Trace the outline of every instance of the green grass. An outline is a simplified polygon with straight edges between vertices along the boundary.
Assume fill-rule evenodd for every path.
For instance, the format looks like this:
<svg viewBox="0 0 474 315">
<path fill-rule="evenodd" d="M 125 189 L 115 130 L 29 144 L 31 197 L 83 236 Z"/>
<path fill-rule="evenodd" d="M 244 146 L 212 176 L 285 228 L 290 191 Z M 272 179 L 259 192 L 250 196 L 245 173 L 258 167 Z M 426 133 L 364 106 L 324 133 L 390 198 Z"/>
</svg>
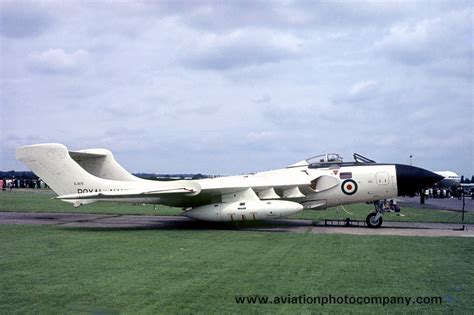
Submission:
<svg viewBox="0 0 474 315">
<path fill-rule="evenodd" d="M 473 267 L 474 243 L 468 238 L 429 238 L 411 237 L 326 235 L 237 231 L 182 230 L 65 228 L 56 226 L 0 225 L 0 308 L 2 313 L 65 313 L 120 312 L 126 314 L 146 313 L 150 314 L 201 313 L 370 313 L 404 312 L 433 314 L 450 313 L 471 313 L 474 307 Z M 442 305 L 328 305 L 324 306 L 291 304 L 267 305 L 240 305 L 235 303 L 235 297 L 256 294 L 272 297 L 281 295 L 332 296 L 443 296 Z"/>
<path fill-rule="evenodd" d="M 155 215 L 178 215 L 183 211 L 179 208 L 176 208 L 158 205 L 139 205 L 119 203 L 99 202 L 74 208 L 71 204 L 51 198 L 55 196 L 54 192 L 37 190 L 27 191 L 14 191 L 10 192 L 0 192 L 0 211 L 41 212 L 70 212 L 85 213 L 108 214 L 132 214 Z M 436 222 L 459 223 L 461 220 L 461 213 L 451 211 L 402 207 L 402 212 L 405 216 L 403 217 L 397 216 L 393 213 L 387 213 L 383 216 L 385 221 L 429 222 Z M 363 204 L 345 205 L 346 212 L 340 207 L 331 208 L 325 211 L 305 210 L 291 217 L 293 218 L 320 221 L 327 219 L 344 219 L 348 217 L 357 220 L 364 220 L 369 212 L 373 209 L 372 205 Z M 467 212 L 465 215 L 465 223 L 469 223 L 474 224 L 474 212 Z"/>
<path fill-rule="evenodd" d="M 57 199 L 51 199 L 57 195 L 49 190 L 45 190 L 17 191 L 13 190 L 12 192 L 6 191 L 7 192 L 0 191 L 0 211 L 33 212 L 69 212 L 84 213 L 107 214 L 160 215 L 176 215 L 182 212 L 181 208 L 176 208 L 159 205 L 149 205 L 122 203 L 100 202 L 81 206 L 76 208 L 71 204 Z"/>
</svg>

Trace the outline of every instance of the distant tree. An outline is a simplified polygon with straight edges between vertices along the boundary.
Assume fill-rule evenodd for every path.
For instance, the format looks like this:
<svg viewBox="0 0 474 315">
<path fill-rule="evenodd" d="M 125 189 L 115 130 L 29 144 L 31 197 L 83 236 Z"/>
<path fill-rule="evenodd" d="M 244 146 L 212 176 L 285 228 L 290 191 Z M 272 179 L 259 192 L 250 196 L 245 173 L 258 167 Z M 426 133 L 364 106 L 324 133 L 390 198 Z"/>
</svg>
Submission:
<svg viewBox="0 0 474 315">
<path fill-rule="evenodd" d="M 465 183 L 464 179 L 464 175 L 461 175 L 461 183 Z"/>
</svg>

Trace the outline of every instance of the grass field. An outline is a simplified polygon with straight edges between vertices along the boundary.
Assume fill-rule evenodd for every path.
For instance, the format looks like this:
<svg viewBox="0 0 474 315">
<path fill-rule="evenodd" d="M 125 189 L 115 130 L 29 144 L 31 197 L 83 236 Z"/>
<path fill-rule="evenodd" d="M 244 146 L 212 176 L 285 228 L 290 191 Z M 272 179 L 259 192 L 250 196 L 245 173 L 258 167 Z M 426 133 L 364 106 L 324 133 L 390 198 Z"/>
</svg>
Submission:
<svg viewBox="0 0 474 315">
<path fill-rule="evenodd" d="M 103 202 L 99 202 L 74 208 L 72 204 L 56 199 L 51 199 L 57 195 L 49 190 L 45 190 L 17 191 L 13 190 L 12 192 L 0 192 L 0 211 L 36 212 L 70 212 L 85 213 L 108 214 L 133 214 L 156 215 L 176 215 L 180 213 L 181 209 L 157 205 L 143 205 Z"/>
<path fill-rule="evenodd" d="M 182 209 L 156 205 L 141 205 L 110 203 L 102 203 L 100 202 L 75 208 L 71 204 L 58 200 L 50 199 L 56 195 L 50 191 L 14 191 L 10 192 L 0 192 L 0 211 L 43 212 L 71 212 L 105 214 L 132 214 L 155 215 L 177 215 L 181 213 Z M 397 216 L 393 213 L 388 213 L 384 215 L 384 220 L 389 221 L 430 222 L 436 222 L 459 223 L 462 215 L 458 212 L 427 209 L 421 209 L 406 207 L 402 207 L 403 217 Z M 326 219 L 344 219 L 348 217 L 352 219 L 364 220 L 369 212 L 373 209 L 373 205 L 361 204 L 344 206 L 345 212 L 342 207 L 331 208 L 326 211 L 305 210 L 293 216 L 293 218 L 314 220 L 319 221 Z M 465 223 L 474 223 L 474 213 L 470 212 L 465 214 Z"/>
<path fill-rule="evenodd" d="M 472 313 L 474 306 L 473 268 L 474 244 L 471 239 L 459 238 L 386 237 L 231 231 L 174 231 L 170 230 L 65 228 L 53 226 L 0 225 L 0 313 L 18 313 L 72 314 L 91 313 L 160 314 L 191 313 L 424 313 L 428 314 L 455 313 Z M 442 297 L 442 304 L 430 305 L 359 305 L 267 304 L 253 305 L 236 303 L 235 298 L 255 294 L 272 298 L 279 296 L 363 296 Z"/>
<path fill-rule="evenodd" d="M 51 226 L 0 225 L 0 313 L 69 313 L 73 314 L 96 313 L 154 314 L 185 313 L 411 313 L 470 313 L 474 308 L 474 295 L 472 263 L 474 256 L 474 242 L 466 238 L 436 238 L 381 236 L 318 235 L 313 234 L 257 232 L 233 230 L 180 230 L 73 228 Z M 51 198 L 53 194 L 47 191 L 0 192 L 0 211 L 61 212 L 166 215 L 178 215 L 181 209 L 160 206 L 98 203 L 75 208 L 68 204 Z M 442 304 L 378 305 L 366 304 L 362 305 L 340 304 L 322 306 L 318 304 L 238 304 L 235 299 L 255 295 L 267 298 L 348 296 L 355 297 L 442 297 Z M 304 211 L 294 217 L 318 220 L 329 218 L 364 218 L 371 207 L 365 204 L 344 207 L 350 215 L 340 208 L 323 211 Z M 389 214 L 384 219 L 449 222 L 455 218 L 453 212 L 403 208 L 406 218 Z"/>
</svg>

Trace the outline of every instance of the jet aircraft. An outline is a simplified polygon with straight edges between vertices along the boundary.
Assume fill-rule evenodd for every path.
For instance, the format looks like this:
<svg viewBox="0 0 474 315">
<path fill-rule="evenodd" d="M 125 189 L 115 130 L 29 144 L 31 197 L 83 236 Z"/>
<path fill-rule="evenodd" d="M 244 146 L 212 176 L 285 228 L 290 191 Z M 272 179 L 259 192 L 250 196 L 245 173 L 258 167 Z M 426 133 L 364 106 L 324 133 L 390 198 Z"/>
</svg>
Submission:
<svg viewBox="0 0 474 315">
<path fill-rule="evenodd" d="M 378 163 L 355 153 L 353 162 L 344 162 L 339 154 L 325 154 L 306 159 L 281 169 L 242 175 L 194 180 L 160 181 L 145 180 L 132 175 L 116 162 L 111 152 L 105 149 L 93 149 L 70 151 L 62 144 L 51 143 L 26 146 L 17 149 L 16 158 L 28 166 L 34 173 L 45 181 L 58 196 L 55 198 L 71 203 L 76 207 L 99 201 L 159 204 L 186 209 L 184 215 L 193 219 L 209 221 L 234 221 L 261 220 L 286 217 L 305 209 L 323 210 L 329 207 L 352 203 L 373 202 L 376 208 L 366 217 L 368 227 L 380 227 L 383 221 L 384 208 L 377 201 L 404 195 L 410 195 L 425 188 L 444 178 L 425 169 L 406 165 Z"/>
<path fill-rule="evenodd" d="M 452 171 L 436 171 L 435 173 L 443 177 L 443 179 L 438 182 L 437 185 L 439 187 L 450 188 L 459 186 L 461 182 L 461 176 Z"/>
</svg>

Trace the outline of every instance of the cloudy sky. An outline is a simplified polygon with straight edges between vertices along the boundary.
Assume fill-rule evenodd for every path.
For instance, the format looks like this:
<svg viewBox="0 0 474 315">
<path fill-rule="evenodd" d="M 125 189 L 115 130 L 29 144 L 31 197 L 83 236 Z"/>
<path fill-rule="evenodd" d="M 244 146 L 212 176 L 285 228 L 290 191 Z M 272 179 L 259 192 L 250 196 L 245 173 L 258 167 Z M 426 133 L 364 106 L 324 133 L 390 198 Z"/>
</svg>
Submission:
<svg viewBox="0 0 474 315">
<path fill-rule="evenodd" d="M 233 174 L 278 168 L 319 153 L 339 152 L 349 161 L 355 151 L 381 162 L 409 163 L 413 154 L 413 164 L 433 170 L 452 170 L 470 177 L 474 173 L 473 132 L 473 7 L 470 1 L 195 1 L 17 1 L 1 0 L 0 5 L 1 22 L 0 109 L 0 170 L 27 169 L 14 158 L 15 147 L 34 143 L 60 142 L 72 149 L 103 147 L 113 150 L 117 160 L 132 172 Z"/>
</svg>

